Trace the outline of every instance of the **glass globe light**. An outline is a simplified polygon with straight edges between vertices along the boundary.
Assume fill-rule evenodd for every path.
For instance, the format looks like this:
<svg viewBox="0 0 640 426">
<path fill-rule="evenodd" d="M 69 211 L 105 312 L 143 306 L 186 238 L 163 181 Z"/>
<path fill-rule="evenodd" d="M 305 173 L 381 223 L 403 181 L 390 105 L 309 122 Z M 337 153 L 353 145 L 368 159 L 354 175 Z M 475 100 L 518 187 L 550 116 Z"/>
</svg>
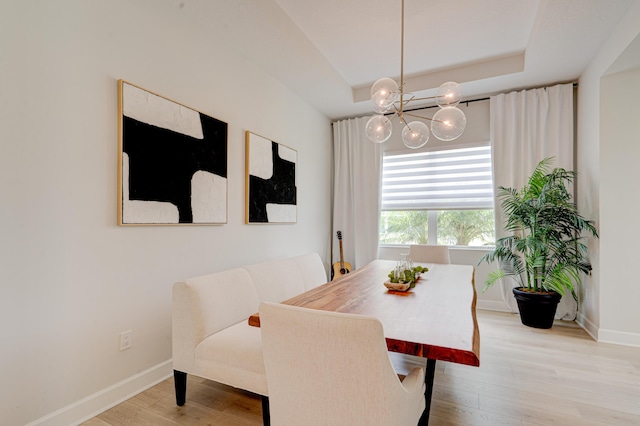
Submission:
<svg viewBox="0 0 640 426">
<path fill-rule="evenodd" d="M 439 109 L 433 117 L 431 124 L 431 130 L 435 137 L 444 141 L 450 141 L 456 139 L 463 133 L 466 126 L 466 116 L 461 110 L 456 107 L 447 107 Z"/>
<path fill-rule="evenodd" d="M 379 114 L 384 114 L 388 112 L 391 108 L 393 104 L 394 100 L 389 99 L 389 95 L 384 93 L 383 91 L 379 91 L 373 95 L 371 99 L 373 105 L 372 110 Z"/>
<path fill-rule="evenodd" d="M 438 88 L 436 96 L 436 103 L 442 108 L 449 107 L 453 107 L 459 104 L 462 96 L 462 87 L 458 83 L 454 82 L 445 82 Z"/>
<path fill-rule="evenodd" d="M 391 135 L 392 129 L 392 125 L 390 120 L 386 116 L 382 115 L 373 115 L 368 121 L 365 127 L 365 131 L 368 138 L 372 141 L 376 143 L 382 143 L 389 139 Z"/>
<path fill-rule="evenodd" d="M 397 98 L 399 93 L 398 85 L 392 78 L 381 78 L 374 83 L 371 88 L 371 99 L 373 103 L 373 110 L 379 113 L 383 113 L 389 110 Z"/>
<path fill-rule="evenodd" d="M 405 146 L 412 149 L 416 149 L 421 147 L 425 145 L 429 139 L 429 130 L 427 126 L 424 122 L 418 121 L 414 121 L 405 125 L 402 131 L 402 139 Z"/>
</svg>

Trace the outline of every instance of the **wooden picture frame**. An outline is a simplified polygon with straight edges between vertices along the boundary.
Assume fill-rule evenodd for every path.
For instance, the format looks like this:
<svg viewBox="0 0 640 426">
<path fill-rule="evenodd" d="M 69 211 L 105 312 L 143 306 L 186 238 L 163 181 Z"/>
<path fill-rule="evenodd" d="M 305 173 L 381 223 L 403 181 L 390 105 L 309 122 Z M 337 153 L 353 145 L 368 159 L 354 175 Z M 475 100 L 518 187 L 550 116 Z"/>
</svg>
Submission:
<svg viewBox="0 0 640 426">
<path fill-rule="evenodd" d="M 246 130 L 246 189 L 245 220 L 246 224 L 269 223 L 297 223 L 297 188 L 296 183 L 297 151 L 289 147 L 273 141 Z"/>
<path fill-rule="evenodd" d="M 217 225 L 227 223 L 228 190 L 227 185 L 227 123 L 221 121 L 120 79 L 118 85 L 118 136 L 118 225 Z"/>
</svg>

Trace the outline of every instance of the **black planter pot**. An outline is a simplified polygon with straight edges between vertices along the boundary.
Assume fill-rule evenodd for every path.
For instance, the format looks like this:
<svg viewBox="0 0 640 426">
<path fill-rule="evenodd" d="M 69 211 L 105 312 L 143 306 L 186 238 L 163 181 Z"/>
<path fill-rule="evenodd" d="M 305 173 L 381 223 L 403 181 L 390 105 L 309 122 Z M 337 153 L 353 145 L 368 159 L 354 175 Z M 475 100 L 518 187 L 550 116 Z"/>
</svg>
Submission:
<svg viewBox="0 0 640 426">
<path fill-rule="evenodd" d="M 520 313 L 521 321 L 524 325 L 536 328 L 547 329 L 552 327 L 555 314 L 561 296 L 558 292 L 542 293 L 535 293 L 524 291 L 520 288 L 513 288 L 513 293 L 516 299 Z"/>
</svg>

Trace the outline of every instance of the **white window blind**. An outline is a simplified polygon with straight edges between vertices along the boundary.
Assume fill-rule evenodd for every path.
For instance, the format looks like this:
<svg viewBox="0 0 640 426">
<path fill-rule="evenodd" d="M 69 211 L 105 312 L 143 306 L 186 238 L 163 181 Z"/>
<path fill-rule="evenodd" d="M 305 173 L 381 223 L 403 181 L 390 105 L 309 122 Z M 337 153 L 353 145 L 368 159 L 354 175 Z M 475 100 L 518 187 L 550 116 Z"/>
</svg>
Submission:
<svg viewBox="0 0 640 426">
<path fill-rule="evenodd" d="M 487 145 L 436 151 L 385 155 L 383 161 L 382 210 L 449 210 L 493 208 L 493 190 L 491 160 L 491 146 Z"/>
</svg>

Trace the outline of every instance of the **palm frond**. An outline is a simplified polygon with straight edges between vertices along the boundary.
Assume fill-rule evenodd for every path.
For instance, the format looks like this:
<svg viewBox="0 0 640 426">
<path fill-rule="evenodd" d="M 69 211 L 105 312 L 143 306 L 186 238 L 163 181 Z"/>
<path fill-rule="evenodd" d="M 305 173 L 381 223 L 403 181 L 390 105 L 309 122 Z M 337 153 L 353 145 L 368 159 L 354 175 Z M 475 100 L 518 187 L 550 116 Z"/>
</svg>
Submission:
<svg viewBox="0 0 640 426">
<path fill-rule="evenodd" d="M 491 274 L 486 282 L 485 289 L 499 280 L 510 276 L 522 283 L 522 287 L 528 287 L 538 290 L 554 290 L 561 294 L 569 292 L 577 299 L 576 288 L 581 282 L 582 274 L 588 274 L 592 267 L 587 258 L 587 248 L 583 241 L 582 232 L 598 239 L 598 233 L 593 221 L 588 220 L 580 215 L 567 187 L 576 180 L 576 172 L 560 168 L 551 169 L 552 158 L 544 158 L 535 168 L 522 189 L 500 187 L 496 193 L 506 217 L 505 230 L 514 235 L 497 240 L 495 248 L 491 253 L 487 253 L 481 260 L 489 263 L 498 262 L 499 270 Z"/>
</svg>

